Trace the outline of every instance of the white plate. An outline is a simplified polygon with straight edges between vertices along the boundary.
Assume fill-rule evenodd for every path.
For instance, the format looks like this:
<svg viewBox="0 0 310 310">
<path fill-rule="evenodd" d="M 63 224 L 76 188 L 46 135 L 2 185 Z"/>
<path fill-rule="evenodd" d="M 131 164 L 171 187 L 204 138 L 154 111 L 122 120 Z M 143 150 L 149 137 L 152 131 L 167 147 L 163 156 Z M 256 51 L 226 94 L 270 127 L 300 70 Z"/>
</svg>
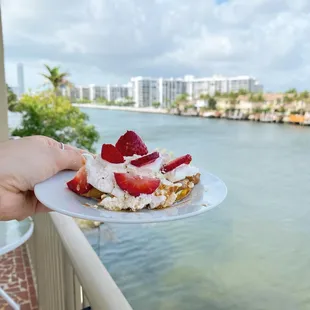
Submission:
<svg viewBox="0 0 310 310">
<path fill-rule="evenodd" d="M 103 209 L 96 209 L 86 206 L 88 204 L 94 205 L 97 203 L 92 199 L 81 197 L 67 189 L 66 183 L 73 178 L 76 172 L 70 171 L 63 171 L 51 178 L 35 186 L 35 195 L 42 203 L 52 210 L 77 218 L 103 222 L 126 223 L 145 223 L 169 221 L 181 219 L 201 214 L 219 205 L 225 198 L 227 194 L 226 184 L 217 177 L 211 174 L 202 172 L 200 183 L 196 185 L 191 194 L 179 203 L 165 209 L 151 210 L 147 209 L 135 212 L 115 211 L 110 211 Z"/>
</svg>

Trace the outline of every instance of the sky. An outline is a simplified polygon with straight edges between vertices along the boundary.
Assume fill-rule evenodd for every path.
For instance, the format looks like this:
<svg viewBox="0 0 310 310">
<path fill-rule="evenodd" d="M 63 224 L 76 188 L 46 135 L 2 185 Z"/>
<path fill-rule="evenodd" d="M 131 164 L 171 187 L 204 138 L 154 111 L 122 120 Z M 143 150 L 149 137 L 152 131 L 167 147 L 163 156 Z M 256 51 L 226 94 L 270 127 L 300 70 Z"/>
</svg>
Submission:
<svg viewBox="0 0 310 310">
<path fill-rule="evenodd" d="M 21 61 L 24 65 L 26 87 L 35 89 L 45 83 L 39 73 L 44 71 L 43 64 L 54 66 L 59 65 L 63 71 L 69 72 L 71 81 L 76 84 L 120 84 L 128 82 L 131 76 L 172 77 L 180 77 L 189 74 L 201 77 L 211 76 L 215 74 L 231 76 L 240 75 L 250 75 L 258 79 L 265 87 L 266 91 L 280 91 L 293 87 L 300 89 L 310 89 L 310 0 L 140 0 L 2 0 L 2 14 L 7 82 L 12 86 L 17 85 L 16 64 Z"/>
</svg>

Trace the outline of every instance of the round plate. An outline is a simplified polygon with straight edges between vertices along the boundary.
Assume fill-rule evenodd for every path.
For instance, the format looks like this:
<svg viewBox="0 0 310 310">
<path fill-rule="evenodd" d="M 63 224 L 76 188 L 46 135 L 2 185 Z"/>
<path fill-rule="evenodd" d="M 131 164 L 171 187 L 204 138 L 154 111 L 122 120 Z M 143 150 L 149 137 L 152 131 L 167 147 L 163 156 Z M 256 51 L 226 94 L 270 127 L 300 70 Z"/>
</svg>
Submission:
<svg viewBox="0 0 310 310">
<path fill-rule="evenodd" d="M 3 255 L 9 252 L 14 250 L 27 241 L 31 236 L 33 232 L 34 226 L 32 219 L 29 217 L 24 220 L 20 221 L 13 220 L 9 221 L 0 222 L 0 255 Z"/>
<path fill-rule="evenodd" d="M 62 171 L 53 177 L 35 186 L 35 195 L 44 205 L 54 211 L 77 218 L 103 222 L 126 223 L 145 223 L 169 221 L 181 219 L 201 214 L 219 205 L 225 198 L 227 194 L 226 184 L 217 177 L 209 173 L 202 173 L 200 183 L 196 185 L 188 197 L 170 207 L 164 209 L 152 210 L 145 209 L 136 212 L 116 211 L 111 211 L 103 209 L 94 209 L 88 205 L 95 205 L 96 201 L 76 195 L 67 188 L 66 183 L 73 178 L 76 172 L 70 171 Z"/>
</svg>

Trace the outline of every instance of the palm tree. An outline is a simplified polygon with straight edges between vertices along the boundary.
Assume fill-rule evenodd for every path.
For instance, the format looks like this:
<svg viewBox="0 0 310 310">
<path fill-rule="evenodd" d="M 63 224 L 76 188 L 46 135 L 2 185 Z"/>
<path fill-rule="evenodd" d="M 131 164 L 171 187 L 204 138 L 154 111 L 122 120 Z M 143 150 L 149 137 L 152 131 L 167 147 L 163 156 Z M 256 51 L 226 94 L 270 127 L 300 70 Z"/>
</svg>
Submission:
<svg viewBox="0 0 310 310">
<path fill-rule="evenodd" d="M 249 102 L 250 101 L 254 103 L 263 103 L 265 100 L 264 95 L 261 93 L 256 94 L 252 93 L 251 93 L 249 98 Z"/>
<path fill-rule="evenodd" d="M 292 88 L 288 90 L 287 89 L 286 94 L 290 94 L 297 95 L 297 91 L 296 88 Z"/>
<path fill-rule="evenodd" d="M 240 89 L 238 92 L 239 95 L 247 95 L 248 93 L 249 92 L 245 89 Z"/>
<path fill-rule="evenodd" d="M 294 98 L 290 96 L 286 95 L 285 95 L 283 99 L 283 101 L 285 104 L 292 103 L 294 100 Z"/>
<path fill-rule="evenodd" d="M 215 91 L 214 96 L 214 97 L 218 97 L 218 98 L 222 97 L 222 96 L 221 92 L 217 91 Z"/>
<path fill-rule="evenodd" d="M 209 94 L 200 94 L 199 99 L 202 100 L 209 100 L 210 98 Z"/>
<path fill-rule="evenodd" d="M 60 88 L 66 86 L 70 86 L 71 84 L 66 78 L 70 75 L 66 72 L 60 72 L 60 67 L 51 67 L 45 64 L 46 65 L 44 65 L 48 72 L 48 74 L 46 74 L 42 73 L 41 75 L 46 78 L 49 83 L 52 84 L 53 89 L 55 92 L 59 91 Z"/>
<path fill-rule="evenodd" d="M 300 101 L 302 105 L 302 107 L 306 108 L 310 101 L 310 95 L 308 91 L 306 90 L 302 92 L 298 94 L 298 95 L 295 99 L 296 101 Z"/>
<path fill-rule="evenodd" d="M 172 106 L 177 108 L 178 114 L 179 115 L 181 115 L 181 106 L 184 110 L 188 102 L 188 94 L 184 93 L 179 95 L 178 95 Z"/>
<path fill-rule="evenodd" d="M 239 96 L 239 94 L 235 92 L 230 92 L 228 95 L 228 97 L 230 104 L 231 105 L 234 110 L 237 103 L 237 99 Z"/>
</svg>

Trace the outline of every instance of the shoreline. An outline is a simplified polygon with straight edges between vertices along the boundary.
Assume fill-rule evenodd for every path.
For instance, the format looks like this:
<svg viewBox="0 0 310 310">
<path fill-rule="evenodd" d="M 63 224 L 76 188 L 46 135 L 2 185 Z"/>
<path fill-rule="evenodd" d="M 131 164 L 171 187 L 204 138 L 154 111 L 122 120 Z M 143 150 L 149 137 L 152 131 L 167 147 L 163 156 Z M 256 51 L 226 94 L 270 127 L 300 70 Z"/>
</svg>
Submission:
<svg viewBox="0 0 310 310">
<path fill-rule="evenodd" d="M 83 108 L 95 108 L 107 110 L 116 110 L 120 111 L 137 112 L 145 113 L 164 114 L 169 114 L 167 110 L 166 109 L 154 108 L 150 107 L 140 108 L 132 107 L 112 106 L 107 106 L 99 104 L 82 104 L 74 103 L 71 105 L 76 107 Z"/>
<path fill-rule="evenodd" d="M 72 103 L 73 106 L 81 108 L 101 109 L 106 110 L 113 110 L 131 112 L 141 113 L 162 114 L 178 116 L 189 117 L 209 118 L 220 119 L 232 120 L 239 121 L 245 121 L 265 123 L 272 123 L 287 124 L 305 126 L 310 126 L 310 120 L 309 116 L 307 117 L 297 117 L 293 115 L 285 116 L 280 117 L 273 113 L 258 114 L 253 114 L 249 117 L 243 119 L 241 112 L 241 116 L 233 115 L 216 115 L 216 112 L 204 112 L 206 113 L 188 112 L 177 114 L 175 111 L 171 113 L 166 109 L 157 108 L 149 107 L 134 107 L 112 106 L 107 106 L 99 104 L 92 104 Z"/>
</svg>

